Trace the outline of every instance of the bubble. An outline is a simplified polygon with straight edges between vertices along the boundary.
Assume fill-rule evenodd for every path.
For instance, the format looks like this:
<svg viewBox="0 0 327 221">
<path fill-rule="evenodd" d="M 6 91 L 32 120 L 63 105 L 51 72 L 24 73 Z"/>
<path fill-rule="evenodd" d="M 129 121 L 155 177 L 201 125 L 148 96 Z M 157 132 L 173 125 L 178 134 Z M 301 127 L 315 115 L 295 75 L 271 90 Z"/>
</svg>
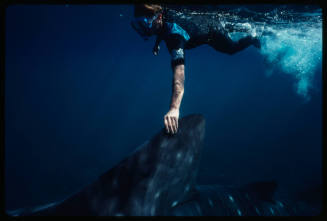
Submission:
<svg viewBox="0 0 327 221">
<path fill-rule="evenodd" d="M 155 195 L 155 199 L 156 199 L 160 196 L 160 192 L 157 192 Z"/>
<path fill-rule="evenodd" d="M 270 75 L 275 72 L 280 72 L 291 76 L 295 81 L 294 85 L 295 89 L 295 92 L 306 100 L 310 99 L 309 93 L 312 86 L 312 81 L 319 65 L 321 65 L 322 47 L 322 27 L 320 26 L 314 27 L 303 24 L 302 27 L 298 27 L 293 24 L 286 27 L 271 27 L 270 31 L 272 34 L 264 36 L 261 39 L 262 46 L 260 52 L 265 57 L 265 61 L 269 64 L 267 67 L 267 75 Z"/>
</svg>

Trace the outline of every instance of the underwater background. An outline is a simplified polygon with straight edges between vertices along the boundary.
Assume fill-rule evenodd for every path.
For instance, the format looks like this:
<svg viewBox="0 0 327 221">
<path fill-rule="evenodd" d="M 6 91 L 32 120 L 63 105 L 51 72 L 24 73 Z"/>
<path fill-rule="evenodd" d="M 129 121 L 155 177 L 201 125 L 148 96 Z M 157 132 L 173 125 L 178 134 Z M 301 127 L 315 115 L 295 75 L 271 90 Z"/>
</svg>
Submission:
<svg viewBox="0 0 327 221">
<path fill-rule="evenodd" d="M 11 5 L 6 10 L 5 87 L 5 201 L 7 210 L 35 206 L 62 199 L 84 187 L 124 158 L 145 141 L 149 139 L 163 127 L 163 117 L 169 109 L 172 75 L 169 53 L 163 42 L 158 57 L 151 54 L 155 37 L 145 42 L 132 28 L 130 23 L 133 13 L 133 5 Z M 179 117 L 194 113 L 202 113 L 206 119 L 206 134 L 198 180 L 199 184 L 241 185 L 256 181 L 276 180 L 279 186 L 278 193 L 286 197 L 293 197 L 321 189 L 322 161 L 322 16 L 319 6 L 272 6 L 253 5 L 249 6 L 231 6 L 224 11 L 226 27 L 231 23 L 247 28 L 248 33 L 264 28 L 260 40 L 262 44 L 261 51 L 252 46 L 232 56 L 218 52 L 206 45 L 186 51 L 185 70 L 185 90 Z M 244 18 L 238 11 L 244 7 L 256 16 L 255 21 Z M 273 18 L 267 22 L 259 20 L 264 16 Z M 242 34 L 230 32 L 232 38 Z M 239 16 L 228 14 L 230 9 Z M 297 16 L 301 16 L 301 22 L 296 21 Z"/>
</svg>

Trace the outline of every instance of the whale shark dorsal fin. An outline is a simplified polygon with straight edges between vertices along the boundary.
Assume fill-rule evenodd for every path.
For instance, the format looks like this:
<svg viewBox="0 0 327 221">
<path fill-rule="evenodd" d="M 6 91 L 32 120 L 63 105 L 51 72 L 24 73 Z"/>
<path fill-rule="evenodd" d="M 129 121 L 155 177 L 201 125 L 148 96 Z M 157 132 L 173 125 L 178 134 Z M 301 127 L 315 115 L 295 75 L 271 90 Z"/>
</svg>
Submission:
<svg viewBox="0 0 327 221">
<path fill-rule="evenodd" d="M 268 201 L 271 202 L 273 201 L 273 197 L 278 185 L 277 186 L 277 182 L 273 180 L 273 181 L 260 182 L 256 182 L 250 183 L 241 187 L 241 191 L 245 192 L 252 196 L 254 198 L 258 200 Z"/>
</svg>

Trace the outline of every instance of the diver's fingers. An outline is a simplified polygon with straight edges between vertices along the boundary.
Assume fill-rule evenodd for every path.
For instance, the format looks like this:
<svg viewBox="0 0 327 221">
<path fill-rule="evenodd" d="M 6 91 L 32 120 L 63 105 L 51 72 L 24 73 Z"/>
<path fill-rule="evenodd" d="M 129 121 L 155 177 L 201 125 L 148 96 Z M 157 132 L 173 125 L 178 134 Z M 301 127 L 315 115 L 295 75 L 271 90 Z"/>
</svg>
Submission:
<svg viewBox="0 0 327 221">
<path fill-rule="evenodd" d="M 178 129 L 178 118 L 176 117 L 174 118 L 175 124 L 175 133 L 177 133 Z"/>
<path fill-rule="evenodd" d="M 167 133 L 173 133 L 172 123 L 170 117 L 169 116 L 167 117 L 168 123 L 169 132 Z"/>
<path fill-rule="evenodd" d="M 178 132 L 177 131 L 176 124 L 176 117 L 171 117 L 173 132 L 174 133 Z"/>
<path fill-rule="evenodd" d="M 168 117 L 166 116 L 164 117 L 164 121 L 165 127 L 167 132 L 169 133 L 168 119 Z"/>
<path fill-rule="evenodd" d="M 172 120 L 172 126 L 174 135 L 177 131 L 175 130 L 177 130 L 176 125 L 176 120 L 175 122 L 176 117 L 172 117 L 171 122 Z"/>
<path fill-rule="evenodd" d="M 170 117 L 170 125 L 171 133 L 174 134 L 174 122 L 173 117 Z"/>
<path fill-rule="evenodd" d="M 167 124 L 168 128 L 168 133 L 172 133 L 171 123 L 170 118 L 168 115 L 167 118 L 168 126 Z"/>
<path fill-rule="evenodd" d="M 175 129 L 175 133 L 177 133 L 177 128 L 178 130 L 177 123 L 177 117 L 174 117 L 174 123 Z"/>
</svg>

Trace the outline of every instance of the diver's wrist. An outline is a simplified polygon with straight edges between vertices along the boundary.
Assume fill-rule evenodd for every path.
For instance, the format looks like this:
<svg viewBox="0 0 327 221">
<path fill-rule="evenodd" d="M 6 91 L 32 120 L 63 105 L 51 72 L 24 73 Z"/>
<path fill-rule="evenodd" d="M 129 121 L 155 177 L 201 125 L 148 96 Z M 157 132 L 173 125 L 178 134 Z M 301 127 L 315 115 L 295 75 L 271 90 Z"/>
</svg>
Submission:
<svg viewBox="0 0 327 221">
<path fill-rule="evenodd" d="M 170 111 L 179 111 L 179 107 L 173 106 L 174 105 L 170 106 Z"/>
</svg>

